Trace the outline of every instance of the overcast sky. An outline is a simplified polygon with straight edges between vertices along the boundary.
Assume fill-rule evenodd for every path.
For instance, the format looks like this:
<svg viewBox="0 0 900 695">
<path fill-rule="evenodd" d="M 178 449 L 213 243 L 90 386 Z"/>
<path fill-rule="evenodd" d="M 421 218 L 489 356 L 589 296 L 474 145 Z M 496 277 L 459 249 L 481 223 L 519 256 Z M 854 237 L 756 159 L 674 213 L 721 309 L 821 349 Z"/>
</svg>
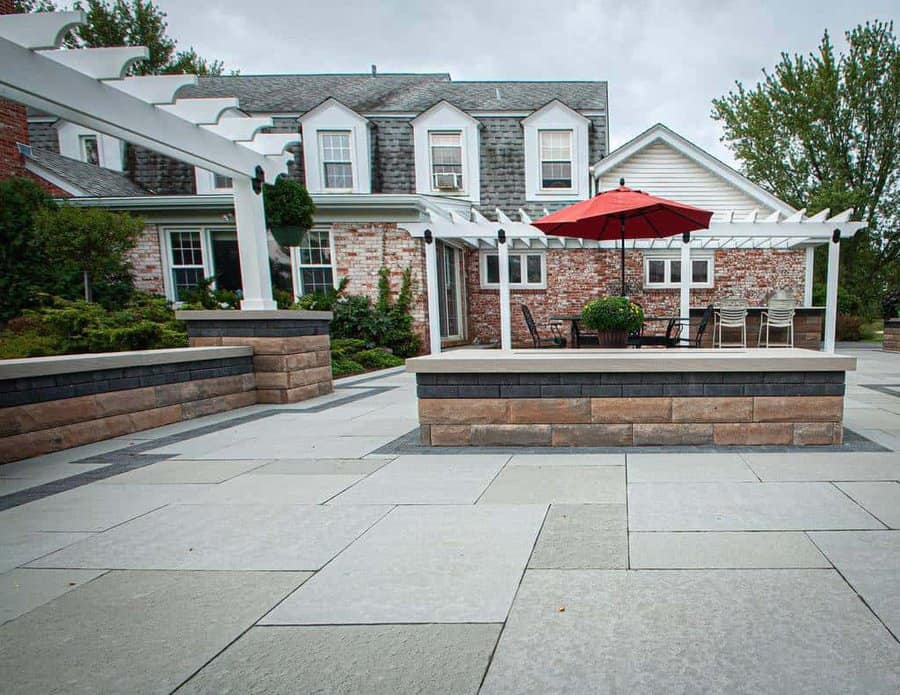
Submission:
<svg viewBox="0 0 900 695">
<path fill-rule="evenodd" d="M 227 69 L 239 68 L 243 74 L 343 72 L 366 72 L 376 63 L 380 72 L 449 72 L 454 80 L 605 80 L 609 82 L 611 147 L 618 146 L 657 121 L 663 123 L 731 164 L 734 160 L 720 140 L 719 126 L 710 118 L 711 100 L 730 91 L 736 79 L 752 86 L 761 77 L 761 68 L 774 66 L 782 51 L 808 53 L 816 48 L 826 28 L 839 48 L 844 48 L 844 31 L 869 19 L 897 19 L 898 0 L 596 0 L 585 2 L 533 2 L 529 0 L 291 0 L 213 0 L 156 0 L 168 16 L 170 34 L 184 47 L 191 43 L 203 56 L 224 60 Z"/>
</svg>

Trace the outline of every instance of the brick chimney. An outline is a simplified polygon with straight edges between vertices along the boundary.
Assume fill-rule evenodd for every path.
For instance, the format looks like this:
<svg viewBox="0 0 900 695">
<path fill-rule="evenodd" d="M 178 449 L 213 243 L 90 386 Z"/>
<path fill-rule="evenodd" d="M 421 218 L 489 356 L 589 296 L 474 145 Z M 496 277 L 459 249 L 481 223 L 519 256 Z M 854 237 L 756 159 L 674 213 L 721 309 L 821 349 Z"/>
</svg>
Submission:
<svg viewBox="0 0 900 695">
<path fill-rule="evenodd" d="M 26 175 L 22 156 L 16 147 L 17 143 L 29 144 L 29 139 L 25 106 L 0 98 L 0 179 Z M 16 12 L 13 0 L 0 0 L 0 14 L 12 14 Z"/>
</svg>

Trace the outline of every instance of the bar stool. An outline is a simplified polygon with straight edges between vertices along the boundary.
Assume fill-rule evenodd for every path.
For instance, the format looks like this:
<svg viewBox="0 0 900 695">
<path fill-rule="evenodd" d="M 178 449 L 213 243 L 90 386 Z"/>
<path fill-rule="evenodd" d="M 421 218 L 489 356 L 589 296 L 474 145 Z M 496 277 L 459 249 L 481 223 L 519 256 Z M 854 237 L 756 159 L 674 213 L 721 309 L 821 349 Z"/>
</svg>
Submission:
<svg viewBox="0 0 900 695">
<path fill-rule="evenodd" d="M 794 337 L 793 325 L 795 310 L 793 297 L 787 292 L 779 290 L 770 297 L 766 309 L 761 312 L 758 342 L 758 347 L 793 347 Z M 772 329 L 786 329 L 785 341 L 773 343 L 770 340 L 770 330 Z M 763 341 L 763 330 L 765 326 L 765 341 Z"/>
<path fill-rule="evenodd" d="M 721 302 L 720 307 L 716 310 L 713 337 L 713 345 L 718 348 L 729 347 L 735 347 L 746 348 L 746 330 L 747 304 L 743 298 L 727 298 Z M 740 329 L 740 342 L 724 342 L 723 337 L 724 329 Z"/>
</svg>

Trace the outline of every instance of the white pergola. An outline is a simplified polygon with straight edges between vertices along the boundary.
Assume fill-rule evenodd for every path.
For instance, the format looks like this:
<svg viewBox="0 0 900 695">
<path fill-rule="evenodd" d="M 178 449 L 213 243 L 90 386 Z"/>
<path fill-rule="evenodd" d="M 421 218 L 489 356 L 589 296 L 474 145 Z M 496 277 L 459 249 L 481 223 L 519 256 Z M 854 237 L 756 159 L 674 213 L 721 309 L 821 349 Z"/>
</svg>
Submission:
<svg viewBox="0 0 900 695">
<path fill-rule="evenodd" d="M 244 297 L 241 305 L 244 310 L 274 310 L 261 188 L 263 181 L 273 181 L 294 157 L 285 148 L 300 141 L 299 133 L 259 133 L 262 129 L 273 125 L 271 118 L 249 117 L 241 111 L 237 98 L 175 99 L 178 89 L 197 82 L 196 75 L 123 77 L 130 65 L 149 56 L 146 47 L 59 49 L 67 32 L 87 21 L 83 11 L 0 15 L 0 96 L 55 115 L 79 125 L 231 178 L 233 182 L 235 214 Z"/>
<path fill-rule="evenodd" d="M 824 210 L 809 218 L 803 209 L 789 216 L 776 212 L 762 219 L 754 212 L 739 218 L 732 213 L 713 219 L 709 229 L 661 239 L 626 240 L 626 249 L 679 250 L 682 268 L 691 268 L 691 249 L 780 249 L 787 250 L 806 249 L 806 273 L 804 291 L 804 305 L 812 305 L 813 253 L 815 246 L 828 244 L 828 254 L 824 350 L 834 353 L 840 239 L 849 238 L 866 226 L 864 222 L 850 221 L 852 209 L 830 217 L 830 210 Z M 497 222 L 491 221 L 473 209 L 468 219 L 456 212 L 431 208 L 427 211 L 431 221 L 403 225 L 411 235 L 425 239 L 430 339 L 432 353 L 440 352 L 440 328 L 438 316 L 437 260 L 434 239 L 454 240 L 473 248 L 496 248 L 499 256 L 501 350 L 511 350 L 511 322 L 508 259 L 509 249 L 554 249 L 573 248 L 618 249 L 618 242 L 600 242 L 546 235 L 531 224 L 532 220 L 522 209 L 518 210 L 518 221 L 514 221 L 501 210 L 496 210 Z M 680 316 L 688 317 L 690 310 L 690 273 L 683 273 L 684 280 L 680 287 Z"/>
</svg>

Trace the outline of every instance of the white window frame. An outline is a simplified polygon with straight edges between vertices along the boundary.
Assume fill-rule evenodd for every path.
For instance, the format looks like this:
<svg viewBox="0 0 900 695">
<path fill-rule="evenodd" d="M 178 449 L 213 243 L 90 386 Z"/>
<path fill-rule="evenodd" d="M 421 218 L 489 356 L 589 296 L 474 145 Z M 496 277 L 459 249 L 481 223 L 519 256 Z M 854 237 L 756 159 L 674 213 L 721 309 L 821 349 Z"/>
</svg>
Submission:
<svg viewBox="0 0 900 695">
<path fill-rule="evenodd" d="M 316 130 L 317 141 L 316 145 L 319 149 L 319 160 L 321 168 L 320 173 L 323 191 L 331 193 L 344 193 L 353 192 L 354 176 L 354 169 L 355 171 L 353 152 L 354 152 L 353 131 L 348 129 L 334 129 L 330 130 Z M 348 144 L 349 160 L 344 161 L 332 160 L 325 161 L 324 146 L 323 138 L 328 135 L 346 135 L 348 139 Z M 328 186 L 326 172 L 326 163 L 350 164 L 351 185 L 348 187 L 334 187 Z"/>
<path fill-rule="evenodd" d="M 464 195 L 466 192 L 466 151 L 464 139 L 464 133 L 460 130 L 449 131 L 445 130 L 430 130 L 428 133 L 428 149 L 429 169 L 431 184 L 431 192 L 437 194 L 460 194 Z M 461 167 L 460 176 L 462 180 L 462 185 L 454 189 L 441 189 L 436 184 L 436 173 L 434 170 L 435 163 L 433 159 L 434 136 L 447 136 L 452 135 L 458 137 L 458 145 L 460 152 L 460 159 Z"/>
<path fill-rule="evenodd" d="M 195 166 L 195 178 L 196 190 L 198 195 L 204 195 L 226 193 L 233 193 L 233 186 L 223 187 L 217 187 L 216 182 L 216 175 L 212 172 Z"/>
<path fill-rule="evenodd" d="M 301 247 L 291 247 L 291 255 L 293 288 L 295 297 L 299 297 L 305 294 L 302 284 L 302 270 L 305 268 L 330 268 L 332 272 L 332 285 L 336 290 L 339 285 L 339 279 L 337 273 L 334 237 L 333 230 L 329 227 L 313 227 L 309 232 L 323 232 L 328 234 L 331 264 L 301 264 Z"/>
<path fill-rule="evenodd" d="M 124 143 L 120 140 L 111 136 L 65 121 L 60 120 L 56 125 L 60 155 L 80 161 L 85 161 L 82 137 L 96 137 L 97 142 L 99 166 L 115 171 L 122 172 L 124 168 Z"/>
<path fill-rule="evenodd" d="M 78 136 L 79 142 L 80 160 L 86 163 L 90 163 L 88 157 L 86 142 L 89 140 L 94 140 L 97 151 L 97 162 L 94 164 L 99 166 L 100 162 L 100 141 L 98 135 L 91 133 L 86 133 Z"/>
<path fill-rule="evenodd" d="M 589 128 L 590 120 L 558 100 L 555 100 L 523 119 L 525 158 L 525 199 L 530 202 L 560 202 L 587 199 L 590 194 Z M 542 182 L 540 136 L 541 131 L 570 131 L 572 135 L 570 154 L 572 184 L 571 188 L 542 188 Z"/>
<path fill-rule="evenodd" d="M 466 200 L 475 203 L 480 203 L 480 125 L 479 121 L 446 101 L 442 101 L 412 119 L 415 169 L 415 192 L 422 195 L 442 196 Z M 460 132 L 460 141 L 462 148 L 462 190 L 447 191 L 434 189 L 431 149 L 431 134 L 443 134 Z"/>
<path fill-rule="evenodd" d="M 173 265 L 171 233 L 188 232 L 199 233 L 202 258 L 203 278 L 214 276 L 212 252 L 212 234 L 216 232 L 237 232 L 235 227 L 226 224 L 205 226 L 191 225 L 170 225 L 159 228 L 160 239 L 161 267 L 163 275 L 163 285 L 166 298 L 176 306 L 180 306 L 183 302 L 179 301 L 176 296 L 173 272 L 176 267 L 197 267 L 195 266 L 177 266 Z M 213 289 L 217 285 L 214 280 Z"/>
<path fill-rule="evenodd" d="M 671 282 L 671 261 L 681 261 L 680 251 L 645 251 L 643 255 L 643 288 L 652 290 L 661 289 L 680 289 L 682 282 Z M 702 261 L 707 263 L 708 281 L 704 283 L 691 282 L 691 288 L 714 288 L 714 254 L 710 252 L 692 251 L 691 256 L 691 263 Z M 650 282 L 649 277 L 650 260 L 664 262 L 664 281 L 660 283 Z"/>
<path fill-rule="evenodd" d="M 525 249 L 523 250 L 510 250 L 508 254 L 510 259 L 517 258 L 524 259 L 524 257 L 532 255 L 540 257 L 541 267 L 541 281 L 537 283 L 528 283 L 527 278 L 527 269 L 524 261 L 520 260 L 523 270 L 522 275 L 523 281 L 518 283 L 510 282 L 510 289 L 522 289 L 545 290 L 547 286 L 547 263 L 546 252 Z M 485 289 L 499 289 L 499 282 L 495 283 L 487 282 L 487 259 L 490 255 L 499 257 L 499 252 L 492 250 L 484 250 L 480 253 L 479 266 L 479 272 L 480 288 Z"/>
<path fill-rule="evenodd" d="M 338 194 L 347 193 L 366 194 L 371 193 L 371 123 L 365 118 L 334 99 L 329 99 L 302 115 L 298 120 L 301 126 L 303 143 L 302 152 L 307 190 L 313 194 Z M 325 188 L 324 171 L 319 132 L 349 132 L 350 141 L 352 189 L 333 189 Z"/>
<path fill-rule="evenodd" d="M 539 186 L 539 191 L 547 193 L 571 193 L 575 188 L 575 173 L 574 150 L 575 138 L 573 129 L 558 129 L 544 128 L 538 130 L 538 164 L 539 170 L 538 174 Z M 545 160 L 543 157 L 543 138 L 545 134 L 552 134 L 563 133 L 568 135 L 569 145 L 569 159 L 567 160 L 570 165 L 570 185 L 567 187 L 544 187 L 543 164 L 545 161 L 552 162 L 562 162 L 566 160 Z"/>
</svg>

